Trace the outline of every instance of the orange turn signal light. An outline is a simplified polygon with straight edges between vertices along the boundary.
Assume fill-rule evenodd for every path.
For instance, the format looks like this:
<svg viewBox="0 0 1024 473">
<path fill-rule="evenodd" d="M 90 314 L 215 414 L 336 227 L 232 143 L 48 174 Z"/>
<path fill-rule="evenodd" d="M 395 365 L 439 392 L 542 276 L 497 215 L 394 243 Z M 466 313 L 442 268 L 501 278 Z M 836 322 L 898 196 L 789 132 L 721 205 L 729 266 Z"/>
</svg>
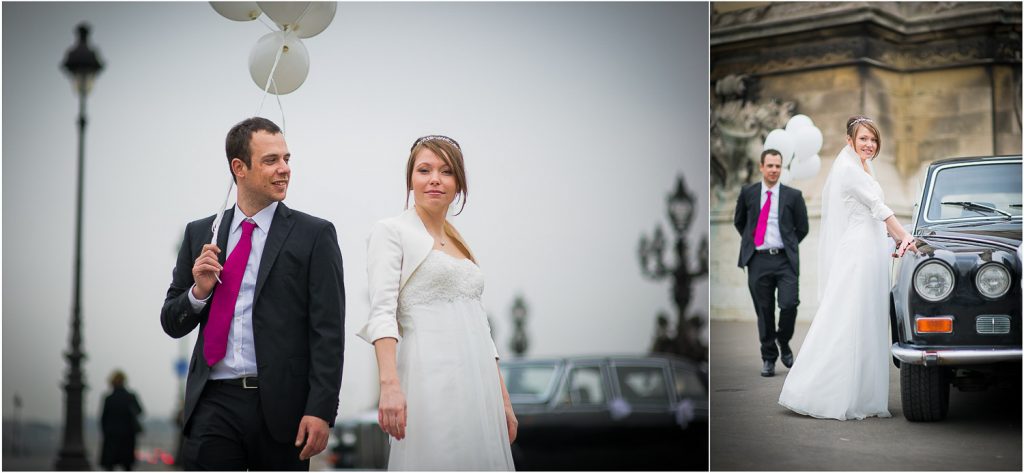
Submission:
<svg viewBox="0 0 1024 473">
<path fill-rule="evenodd" d="M 953 322 L 952 317 L 937 317 L 935 318 L 920 318 L 916 319 L 916 329 L 917 333 L 952 333 L 953 329 Z"/>
</svg>

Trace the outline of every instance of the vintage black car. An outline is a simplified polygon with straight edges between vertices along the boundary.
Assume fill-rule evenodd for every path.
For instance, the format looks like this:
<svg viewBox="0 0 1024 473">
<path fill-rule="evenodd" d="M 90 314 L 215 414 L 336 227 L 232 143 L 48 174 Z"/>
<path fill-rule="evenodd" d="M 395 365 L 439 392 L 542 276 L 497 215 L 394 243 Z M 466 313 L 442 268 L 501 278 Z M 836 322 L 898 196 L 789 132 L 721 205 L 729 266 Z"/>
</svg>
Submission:
<svg viewBox="0 0 1024 473">
<path fill-rule="evenodd" d="M 708 468 L 708 406 L 707 373 L 693 362 L 668 355 L 650 356 L 573 357 L 563 359 L 502 361 L 500 365 L 519 423 L 518 438 L 511 448 L 517 470 L 704 470 Z"/>
<path fill-rule="evenodd" d="M 893 262 L 890 312 L 893 334 L 892 354 L 900 372 L 901 397 L 904 416 L 911 421 L 936 421 L 945 418 L 948 411 L 950 385 L 962 390 L 978 390 L 1001 384 L 1020 383 L 1022 346 L 1021 325 L 1021 156 L 961 158 L 941 160 L 930 165 L 910 227 L 920 253 L 907 255 Z"/>
<path fill-rule="evenodd" d="M 373 409 L 365 412 L 359 416 L 337 421 L 328 442 L 328 455 L 326 459 L 327 463 L 337 469 L 362 469 L 381 470 L 386 469 L 389 451 L 389 437 L 379 426 L 377 420 L 377 410 Z"/>
</svg>

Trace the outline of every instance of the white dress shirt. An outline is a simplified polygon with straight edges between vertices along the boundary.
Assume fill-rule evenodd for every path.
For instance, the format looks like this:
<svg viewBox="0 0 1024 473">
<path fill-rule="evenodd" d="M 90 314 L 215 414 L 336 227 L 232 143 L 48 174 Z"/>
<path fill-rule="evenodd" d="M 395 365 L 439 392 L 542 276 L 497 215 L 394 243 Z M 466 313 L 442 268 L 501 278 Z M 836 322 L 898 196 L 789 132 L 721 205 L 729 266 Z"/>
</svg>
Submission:
<svg viewBox="0 0 1024 473">
<path fill-rule="evenodd" d="M 761 192 L 760 205 L 762 209 L 767 198 L 767 191 L 771 191 L 771 202 L 763 244 L 755 248 L 759 250 L 775 248 L 782 249 L 784 246 L 779 228 L 779 193 L 780 185 L 777 181 L 775 186 L 769 188 L 762 180 L 761 187 Z"/>
<path fill-rule="evenodd" d="M 274 202 L 251 217 L 256 224 L 251 237 L 251 250 L 241 283 L 229 331 L 224 358 L 211 367 L 210 379 L 231 379 L 257 375 L 257 370 L 252 323 L 252 309 L 258 272 L 263 251 L 270 228 L 278 203 Z M 241 225 L 247 218 L 236 204 L 228 236 L 227 253 L 229 256 L 243 235 Z M 209 300 L 210 296 L 203 300 L 197 300 L 190 289 L 188 297 L 195 313 L 201 311 Z"/>
</svg>

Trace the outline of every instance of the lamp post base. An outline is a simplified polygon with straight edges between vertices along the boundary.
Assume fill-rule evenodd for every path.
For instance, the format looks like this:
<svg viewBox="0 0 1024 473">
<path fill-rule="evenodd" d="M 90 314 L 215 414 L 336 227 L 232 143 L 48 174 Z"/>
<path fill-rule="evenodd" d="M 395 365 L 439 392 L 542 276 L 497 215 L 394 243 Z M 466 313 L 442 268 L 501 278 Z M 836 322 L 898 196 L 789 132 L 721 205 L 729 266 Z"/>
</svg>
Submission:
<svg viewBox="0 0 1024 473">
<path fill-rule="evenodd" d="M 67 449 L 60 452 L 55 466 L 55 470 L 62 471 L 87 471 L 92 469 L 85 455 L 84 449 L 74 451 L 77 449 Z"/>
</svg>

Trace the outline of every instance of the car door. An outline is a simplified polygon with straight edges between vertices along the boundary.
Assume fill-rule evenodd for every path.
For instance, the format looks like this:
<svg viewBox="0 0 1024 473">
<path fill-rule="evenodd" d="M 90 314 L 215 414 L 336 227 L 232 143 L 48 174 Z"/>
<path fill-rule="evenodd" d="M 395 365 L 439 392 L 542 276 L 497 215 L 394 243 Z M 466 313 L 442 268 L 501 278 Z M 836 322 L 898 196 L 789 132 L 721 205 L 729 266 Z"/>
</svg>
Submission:
<svg viewBox="0 0 1024 473">
<path fill-rule="evenodd" d="M 681 429 L 682 440 L 678 443 L 685 446 L 674 459 L 671 468 L 681 470 L 703 470 L 708 468 L 708 450 L 709 406 L 706 379 L 694 366 L 678 361 L 672 361 L 671 367 L 675 396 L 675 402 L 673 410 L 676 423 Z"/>
<path fill-rule="evenodd" d="M 607 367 L 599 361 L 570 363 L 565 371 L 565 375 L 552 402 L 550 414 L 545 421 L 545 433 L 543 441 L 547 443 L 544 455 L 544 469 L 599 469 L 610 437 L 611 421 L 608 406 L 610 395 L 610 385 Z"/>
<path fill-rule="evenodd" d="M 630 451 L 635 461 L 631 466 L 643 469 L 654 469 L 673 468 L 680 454 L 680 442 L 682 430 L 676 422 L 673 408 L 675 395 L 669 372 L 668 363 L 663 360 L 629 360 L 611 362 L 611 372 L 615 397 L 611 403 L 615 443 Z"/>
</svg>

